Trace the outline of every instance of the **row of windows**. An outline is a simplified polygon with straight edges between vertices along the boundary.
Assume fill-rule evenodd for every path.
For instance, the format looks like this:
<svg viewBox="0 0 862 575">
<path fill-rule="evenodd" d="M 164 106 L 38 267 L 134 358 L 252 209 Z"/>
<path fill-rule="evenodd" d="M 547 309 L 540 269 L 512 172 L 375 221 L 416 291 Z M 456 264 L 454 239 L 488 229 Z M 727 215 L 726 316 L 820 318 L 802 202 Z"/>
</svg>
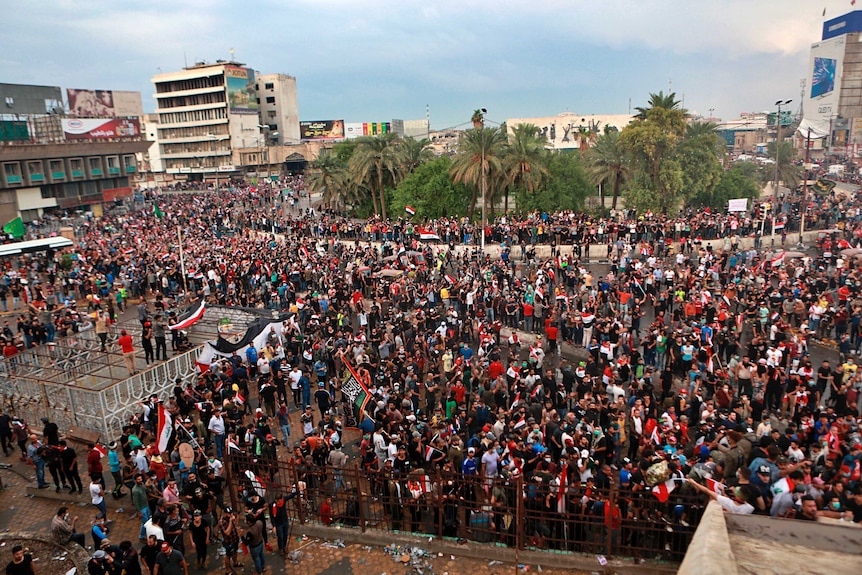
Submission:
<svg viewBox="0 0 862 575">
<path fill-rule="evenodd" d="M 220 151 L 229 151 L 228 147 L 224 145 L 219 145 L 215 142 L 190 142 L 186 143 L 178 143 L 174 144 L 166 143 L 162 144 L 162 154 L 187 153 L 210 153 Z"/>
<path fill-rule="evenodd" d="M 218 87 L 224 86 L 224 77 L 220 74 L 211 76 L 192 78 L 192 79 L 159 83 L 155 84 L 157 93 L 165 93 L 190 90 L 196 90 L 205 88 Z"/>
<path fill-rule="evenodd" d="M 225 102 L 225 92 L 209 93 L 175 97 L 159 100 L 159 110 L 187 106 L 205 105 Z"/>
<path fill-rule="evenodd" d="M 160 124 L 169 124 L 189 122 L 197 122 L 210 120 L 227 119 L 227 112 L 226 108 L 211 109 L 171 113 L 159 113 Z"/>
<path fill-rule="evenodd" d="M 52 184 L 41 186 L 41 194 L 42 198 L 73 198 L 81 196 L 91 196 L 100 194 L 105 190 L 130 186 L 128 177 L 121 177 L 119 178 L 109 178 L 101 180 Z"/>
<path fill-rule="evenodd" d="M 198 126 L 171 128 L 163 129 L 159 130 L 161 138 L 166 140 L 182 138 L 189 138 L 198 137 L 208 139 L 228 139 L 227 126 L 222 124 L 221 126 Z"/>
</svg>

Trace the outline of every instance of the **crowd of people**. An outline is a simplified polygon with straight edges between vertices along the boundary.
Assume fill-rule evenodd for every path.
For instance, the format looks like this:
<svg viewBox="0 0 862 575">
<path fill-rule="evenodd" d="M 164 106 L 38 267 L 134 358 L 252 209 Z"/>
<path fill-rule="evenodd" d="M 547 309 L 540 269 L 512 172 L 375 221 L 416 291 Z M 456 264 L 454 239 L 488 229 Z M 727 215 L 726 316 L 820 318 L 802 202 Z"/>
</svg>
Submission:
<svg viewBox="0 0 862 575">
<path fill-rule="evenodd" d="M 222 540 L 226 571 L 233 571 L 238 546 L 247 545 L 258 574 L 264 569 L 270 522 L 280 553 L 285 551 L 288 510 L 315 494 L 315 517 L 325 523 L 352 515 L 325 497 L 353 487 L 384 503 L 432 496 L 450 502 L 439 518 L 446 535 L 462 536 L 486 527 L 499 541 L 510 542 L 513 528 L 505 510 L 523 497 L 531 518 L 526 533 L 537 545 L 564 546 L 586 534 L 565 524 L 567 515 L 597 512 L 610 531 L 624 521 L 669 521 L 686 526 L 697 517 L 686 506 L 702 491 L 729 512 L 862 521 L 862 438 L 859 431 L 862 372 L 855 363 L 862 345 L 862 279 L 855 257 L 816 249 L 793 259 L 780 249 L 755 249 L 746 237 L 759 232 L 754 214 L 685 214 L 676 219 L 622 210 L 603 220 L 569 212 L 497 219 L 485 232 L 489 241 L 501 241 L 500 257 L 459 245 L 475 242 L 468 225 L 455 220 L 422 223 L 442 241 L 422 242 L 418 224 L 409 219 L 359 222 L 295 203 L 301 182 L 293 180 L 294 191 L 283 195 L 279 186 L 245 186 L 191 194 L 150 193 L 147 209 L 92 220 L 70 253 L 8 260 L 0 284 L 25 286 L 30 313 L 69 297 L 86 303 L 96 322 L 141 297 L 138 318 L 147 335 L 155 322 L 170 323 L 167 300 L 183 309 L 196 301 L 281 312 L 283 321 L 262 346 L 215 358 L 192 382 L 178 383 L 171 396 L 145 398 L 140 412 L 106 450 L 117 498 L 128 488 L 141 519 L 142 559 L 153 545 L 169 558 L 195 548 L 200 565 L 206 563 L 207 541 Z M 834 229 L 827 240 L 857 248 L 862 240 L 862 218 L 858 199 L 818 198 L 811 203 L 814 221 Z M 68 465 L 51 463 L 69 448 L 58 438 L 34 436 L 18 444 L 33 464 L 51 470 L 56 489 L 64 488 Z M 224 465 L 230 452 L 251 454 L 259 464 L 241 473 L 241 507 L 235 511 L 225 504 Z M 370 396 L 363 412 L 355 415 L 341 383 L 348 363 Z M 177 425 L 167 449 L 158 450 L 158 413 L 168 413 Z M 588 243 L 607 244 L 607 263 L 590 264 L 577 248 Z M 387 519 L 418 527 L 408 505 L 388 505 Z M 296 482 L 274 488 L 280 464 L 300 471 Z M 87 461 L 94 507 L 107 489 Z M 12 419 L 0 414 L 0 438 L 18 438 Z M 68 540 L 75 530 L 61 509 L 57 538 Z M 529 257 L 536 242 L 555 246 L 550 258 Z M 116 565 L 131 550 L 109 545 L 105 555 Z M 348 468 L 364 473 L 359 485 L 345 486 Z M 639 532 L 629 528 L 620 542 L 635 545 Z M 190 460 L 179 452 L 185 443 L 195 450 Z M 513 479 L 528 487 L 514 494 Z"/>
</svg>

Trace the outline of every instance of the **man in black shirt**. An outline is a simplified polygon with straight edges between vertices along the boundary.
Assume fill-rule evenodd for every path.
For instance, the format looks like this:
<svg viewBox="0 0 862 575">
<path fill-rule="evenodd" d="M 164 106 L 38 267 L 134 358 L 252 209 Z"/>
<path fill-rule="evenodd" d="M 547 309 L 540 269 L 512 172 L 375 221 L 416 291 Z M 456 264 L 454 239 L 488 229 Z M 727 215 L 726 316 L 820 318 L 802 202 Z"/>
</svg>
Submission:
<svg viewBox="0 0 862 575">
<path fill-rule="evenodd" d="M 47 445 L 55 446 L 59 444 L 59 429 L 56 423 L 50 421 L 48 417 L 42 417 L 41 420 L 44 425 L 43 432 L 43 436 Z"/>
<path fill-rule="evenodd" d="M 7 564 L 5 571 L 7 575 L 35 575 L 35 571 L 32 559 L 32 555 L 24 553 L 23 547 L 20 545 L 15 545 L 12 549 L 12 561 Z"/>
<path fill-rule="evenodd" d="M 76 491 L 80 494 L 83 490 L 82 484 L 78 470 L 77 456 L 74 450 L 67 446 L 66 440 L 59 440 L 60 450 L 60 458 L 63 470 L 69 483 L 70 492 Z"/>
<path fill-rule="evenodd" d="M 8 456 L 13 447 L 11 421 L 11 417 L 0 409 L 0 445 L 2 445 L 4 456 Z"/>
<path fill-rule="evenodd" d="M 160 551 L 160 547 L 161 543 L 155 535 L 149 535 L 145 544 L 141 549 L 139 553 L 146 575 L 153 575 L 154 567 L 155 569 L 156 558 Z"/>
<path fill-rule="evenodd" d="M 182 553 L 172 547 L 168 541 L 161 544 L 161 552 L 156 556 L 155 567 L 152 575 L 188 575 L 188 566 Z"/>
</svg>

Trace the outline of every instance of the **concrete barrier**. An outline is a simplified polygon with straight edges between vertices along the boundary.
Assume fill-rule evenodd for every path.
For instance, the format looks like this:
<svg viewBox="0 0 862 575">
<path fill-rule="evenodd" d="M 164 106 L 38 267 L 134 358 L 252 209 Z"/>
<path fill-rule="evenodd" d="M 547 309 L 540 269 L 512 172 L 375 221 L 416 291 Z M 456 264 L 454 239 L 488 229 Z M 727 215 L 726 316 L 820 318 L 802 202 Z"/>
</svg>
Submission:
<svg viewBox="0 0 862 575">
<path fill-rule="evenodd" d="M 677 573 L 681 575 L 739 575 L 736 559 L 731 548 L 724 512 L 717 502 L 711 501 L 707 507 Z"/>
</svg>

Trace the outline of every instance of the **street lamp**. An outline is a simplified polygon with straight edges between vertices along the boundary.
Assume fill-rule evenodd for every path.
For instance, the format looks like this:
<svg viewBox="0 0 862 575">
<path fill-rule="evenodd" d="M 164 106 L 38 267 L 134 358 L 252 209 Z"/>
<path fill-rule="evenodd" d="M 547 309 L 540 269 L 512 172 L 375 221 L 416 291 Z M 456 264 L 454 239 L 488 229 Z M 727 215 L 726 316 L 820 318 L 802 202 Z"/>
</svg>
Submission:
<svg viewBox="0 0 862 575">
<path fill-rule="evenodd" d="M 779 160 L 779 150 L 781 138 L 781 107 L 791 103 L 792 99 L 786 100 L 778 100 L 775 104 L 778 110 L 776 118 L 775 158 L 773 195 L 770 207 L 772 223 L 771 238 L 771 243 L 774 247 L 775 235 L 775 212 L 776 214 L 775 204 L 778 188 Z"/>
<path fill-rule="evenodd" d="M 208 133 L 207 136 L 208 139 L 214 142 L 219 142 L 229 140 L 229 136 L 225 135 L 217 135 L 212 133 Z M 218 192 L 219 182 L 219 161 L 217 156 L 215 159 L 215 191 Z M 214 152 L 218 152 L 217 148 Z"/>
<path fill-rule="evenodd" d="M 485 245 L 486 210 L 486 171 L 485 158 L 486 136 L 484 132 L 484 123 L 481 128 L 482 130 L 481 150 L 482 186 L 482 215 L 481 238 L 481 247 L 484 255 Z M 480 108 L 483 115 L 487 113 L 487 108 Z"/>
</svg>

